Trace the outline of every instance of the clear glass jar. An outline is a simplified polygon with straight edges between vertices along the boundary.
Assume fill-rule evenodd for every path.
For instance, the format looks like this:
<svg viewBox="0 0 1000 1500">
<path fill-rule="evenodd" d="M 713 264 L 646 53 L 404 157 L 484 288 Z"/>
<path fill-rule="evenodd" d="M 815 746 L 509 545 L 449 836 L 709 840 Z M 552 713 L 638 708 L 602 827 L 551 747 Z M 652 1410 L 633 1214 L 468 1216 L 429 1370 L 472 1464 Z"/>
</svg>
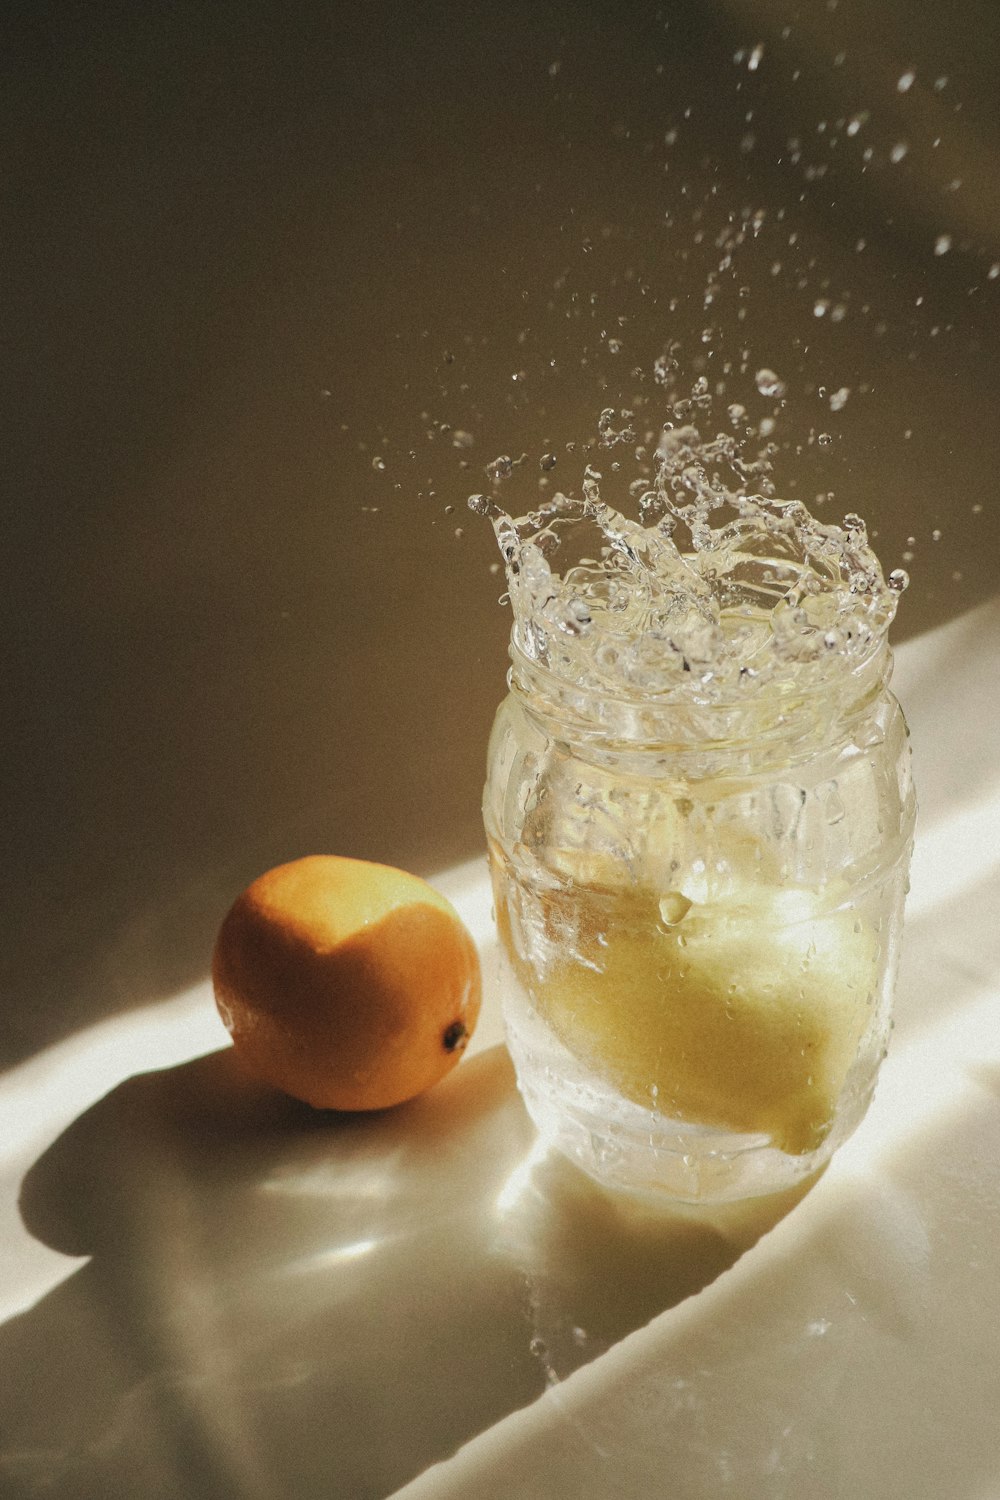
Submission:
<svg viewBox="0 0 1000 1500">
<path fill-rule="evenodd" d="M 816 1170 L 853 1131 L 867 1109 L 887 1043 L 915 809 L 906 725 L 888 686 L 892 659 L 883 635 L 861 661 L 834 662 L 819 685 L 780 688 L 756 697 L 703 706 L 600 696 L 566 682 L 518 648 L 515 634 L 509 695 L 499 709 L 491 738 L 484 813 L 504 968 L 505 1021 L 521 1092 L 539 1131 L 592 1176 L 613 1187 L 689 1201 L 721 1201 L 781 1190 Z"/>
</svg>

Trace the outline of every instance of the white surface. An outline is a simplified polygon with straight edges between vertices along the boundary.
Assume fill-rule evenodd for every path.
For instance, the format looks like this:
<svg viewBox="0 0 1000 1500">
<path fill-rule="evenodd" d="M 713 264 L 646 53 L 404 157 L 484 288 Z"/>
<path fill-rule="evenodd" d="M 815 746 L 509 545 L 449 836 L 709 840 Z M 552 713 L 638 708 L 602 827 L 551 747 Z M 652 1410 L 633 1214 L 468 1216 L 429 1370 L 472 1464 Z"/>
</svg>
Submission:
<svg viewBox="0 0 1000 1500">
<path fill-rule="evenodd" d="M 1000 879 L 1000 782 L 996 769 L 1000 691 L 1000 605 L 990 604 L 900 651 L 895 684 L 912 725 L 921 811 L 893 1046 L 868 1120 L 802 1201 L 655 1217 L 602 1195 L 570 1168 L 537 1155 L 501 1049 L 493 996 L 469 1061 L 424 1101 L 364 1122 L 319 1120 L 233 1080 L 219 1055 L 184 1063 L 224 1041 L 207 985 L 80 1033 L 0 1080 L 0 1493 L 72 1496 L 406 1496 L 406 1500 L 744 1497 L 982 1500 L 1000 1495 Z M 485 871 L 479 861 L 441 878 L 487 955 L 492 941 Z"/>
</svg>

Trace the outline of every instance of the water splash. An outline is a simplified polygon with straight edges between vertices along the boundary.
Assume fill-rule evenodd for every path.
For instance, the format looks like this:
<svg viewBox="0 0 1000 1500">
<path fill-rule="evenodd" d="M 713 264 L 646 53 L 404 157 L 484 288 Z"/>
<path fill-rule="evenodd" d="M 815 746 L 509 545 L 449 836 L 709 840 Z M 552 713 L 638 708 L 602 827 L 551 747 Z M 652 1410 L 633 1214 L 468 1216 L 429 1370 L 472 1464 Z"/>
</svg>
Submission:
<svg viewBox="0 0 1000 1500">
<path fill-rule="evenodd" d="M 494 492 L 470 497 L 469 507 L 491 519 L 503 558 L 514 615 L 513 646 L 523 659 L 547 669 L 557 681 L 603 697 L 694 703 L 746 702 L 751 691 L 800 689 L 866 660 L 884 637 L 907 579 L 900 570 L 885 580 L 860 516 L 848 515 L 841 526 L 820 523 L 800 501 L 777 498 L 770 470 L 775 446 L 761 441 L 760 427 L 745 426 L 745 407 L 728 407 L 730 430 L 706 438 L 692 421 L 711 401 L 701 380 L 672 405 L 650 464 L 636 438 L 629 412 L 602 411 L 598 424 L 598 446 L 622 452 L 631 447 L 640 475 L 626 486 L 639 515 L 627 516 L 602 497 L 605 474 L 591 463 L 583 469 L 580 494 L 558 492 L 525 515 L 511 516 L 500 502 L 509 460 L 487 466 Z M 774 396 L 782 385 L 772 370 L 757 373 L 757 388 Z"/>
</svg>

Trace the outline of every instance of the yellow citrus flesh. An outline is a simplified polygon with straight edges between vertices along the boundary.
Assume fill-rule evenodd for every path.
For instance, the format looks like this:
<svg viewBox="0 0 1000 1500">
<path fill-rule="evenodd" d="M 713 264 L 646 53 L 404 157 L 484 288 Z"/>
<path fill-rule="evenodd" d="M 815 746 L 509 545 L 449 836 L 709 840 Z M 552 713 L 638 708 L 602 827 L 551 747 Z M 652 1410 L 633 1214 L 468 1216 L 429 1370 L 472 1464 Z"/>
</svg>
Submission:
<svg viewBox="0 0 1000 1500">
<path fill-rule="evenodd" d="M 582 891 L 578 888 L 565 897 L 574 904 L 578 950 L 572 957 L 561 958 L 557 941 L 543 976 L 527 979 L 537 1008 L 569 1050 L 587 1067 L 628 1098 L 676 1119 L 742 1132 L 763 1133 L 782 1151 L 800 1155 L 815 1149 L 829 1132 L 837 1102 L 868 1024 L 877 974 L 875 934 L 850 911 L 821 910 L 818 899 L 805 891 L 747 890 L 738 906 L 700 909 L 678 893 Z"/>
</svg>

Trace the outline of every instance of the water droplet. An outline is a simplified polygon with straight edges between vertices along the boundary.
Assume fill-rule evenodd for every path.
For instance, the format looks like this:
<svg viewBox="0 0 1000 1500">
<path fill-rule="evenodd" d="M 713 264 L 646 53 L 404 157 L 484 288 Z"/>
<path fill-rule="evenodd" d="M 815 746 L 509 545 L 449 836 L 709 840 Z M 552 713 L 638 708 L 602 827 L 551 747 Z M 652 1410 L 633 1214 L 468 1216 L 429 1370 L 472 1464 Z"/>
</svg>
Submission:
<svg viewBox="0 0 1000 1500">
<path fill-rule="evenodd" d="M 818 444 L 822 446 L 830 446 L 833 442 L 833 436 L 827 432 L 818 433 L 817 440 Z"/>
<path fill-rule="evenodd" d="M 987 273 L 988 279 L 995 280 L 1000 276 L 1000 262 L 996 262 L 991 265 Z"/>
<path fill-rule="evenodd" d="M 936 256 L 942 256 L 948 253 L 952 247 L 952 238 L 950 234 L 942 234 L 937 237 L 934 247 L 934 252 Z"/>
<path fill-rule="evenodd" d="M 830 304 L 828 299 L 822 298 L 816 300 L 813 311 L 816 318 L 823 317 L 829 309 Z"/>
<path fill-rule="evenodd" d="M 557 465 L 557 456 L 551 452 L 545 452 L 539 460 L 539 466 L 542 471 L 549 472 Z"/>
<path fill-rule="evenodd" d="M 846 815 L 846 809 L 838 788 L 837 783 L 834 781 L 829 783 L 827 793 L 824 799 L 824 811 L 828 824 L 835 826 L 841 822 Z"/>
<path fill-rule="evenodd" d="M 757 388 L 763 396 L 780 398 L 784 396 L 786 388 L 783 382 L 773 370 L 765 367 L 756 372 L 755 381 Z"/>
<path fill-rule="evenodd" d="M 749 71 L 756 71 L 759 67 L 764 55 L 764 47 L 762 43 L 758 43 L 752 49 L 747 60 L 747 66 Z"/>
<path fill-rule="evenodd" d="M 901 594 L 909 585 L 910 580 L 907 572 L 903 569 L 894 569 L 888 576 L 886 580 L 888 587 L 897 593 Z"/>
<path fill-rule="evenodd" d="M 830 395 L 829 404 L 832 411 L 837 412 L 843 409 L 850 395 L 850 390 L 846 387 L 842 387 Z"/>
<path fill-rule="evenodd" d="M 377 456 L 372 459 L 372 468 L 379 472 L 385 472 L 386 468 L 386 463 L 383 457 Z"/>
<path fill-rule="evenodd" d="M 897 82 L 897 90 L 901 93 L 905 93 L 909 91 L 915 81 L 916 75 L 912 70 L 908 70 L 901 75 Z"/>
<path fill-rule="evenodd" d="M 659 904 L 659 911 L 662 922 L 667 926 L 675 926 L 682 921 L 692 907 L 693 902 L 679 891 L 670 891 L 661 897 Z"/>
<path fill-rule="evenodd" d="M 908 153 L 909 148 L 907 142 L 898 142 L 891 148 L 890 155 L 890 160 L 897 164 L 903 160 Z"/>
<path fill-rule="evenodd" d="M 500 455 L 486 466 L 486 475 L 496 483 L 510 477 L 513 471 L 513 459 L 508 455 Z"/>
<path fill-rule="evenodd" d="M 464 449 L 470 448 L 474 443 L 474 438 L 472 434 L 466 431 L 460 429 L 456 429 L 452 438 L 452 444 L 455 448 Z"/>
</svg>

